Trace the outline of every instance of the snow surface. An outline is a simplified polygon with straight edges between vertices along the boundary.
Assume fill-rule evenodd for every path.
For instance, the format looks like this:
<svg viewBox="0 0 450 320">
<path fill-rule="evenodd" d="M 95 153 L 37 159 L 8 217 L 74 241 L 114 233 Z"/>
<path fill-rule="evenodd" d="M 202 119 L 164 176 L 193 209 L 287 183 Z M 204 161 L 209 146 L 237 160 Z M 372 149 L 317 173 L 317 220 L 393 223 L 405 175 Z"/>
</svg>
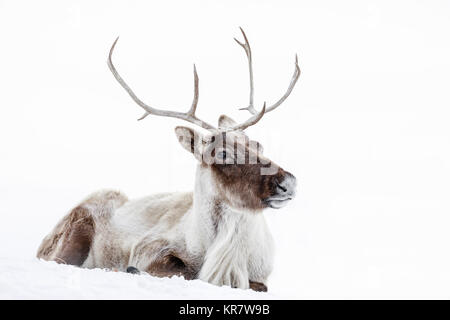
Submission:
<svg viewBox="0 0 450 320">
<path fill-rule="evenodd" d="M 171 299 L 275 299 L 273 295 L 266 293 L 262 293 L 251 290 L 233 289 L 229 287 L 218 287 L 199 280 L 187 281 L 180 277 L 164 278 L 153 277 L 147 274 L 134 275 L 126 273 L 99 269 L 84 269 L 72 266 L 59 264 L 36 259 L 23 260 L 19 259 L 0 259 L 0 299 L 158 299 L 162 300 Z"/>
</svg>

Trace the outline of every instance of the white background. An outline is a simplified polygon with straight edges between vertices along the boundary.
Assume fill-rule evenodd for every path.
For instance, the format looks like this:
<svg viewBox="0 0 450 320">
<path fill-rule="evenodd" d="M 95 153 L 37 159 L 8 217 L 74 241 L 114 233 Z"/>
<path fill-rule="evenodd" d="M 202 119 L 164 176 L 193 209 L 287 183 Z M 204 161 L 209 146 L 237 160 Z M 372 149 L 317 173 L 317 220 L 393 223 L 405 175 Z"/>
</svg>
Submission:
<svg viewBox="0 0 450 320">
<path fill-rule="evenodd" d="M 245 54 L 232 38 L 241 38 L 238 25 L 245 29 L 252 45 L 254 60 L 256 106 L 276 101 L 287 87 L 294 68 L 294 54 L 298 53 L 302 75 L 291 97 L 276 111 L 269 114 L 247 133 L 264 145 L 266 155 L 299 178 L 298 197 L 287 207 L 278 211 L 268 210 L 266 214 L 277 245 L 276 265 L 268 286 L 272 293 L 291 298 L 450 298 L 450 127 L 450 36 L 450 3 L 446 1 L 94 1 L 0 1 L 0 257 L 8 259 L 33 257 L 42 238 L 69 209 L 91 192 L 101 188 L 119 188 L 133 198 L 159 191 L 192 190 L 195 160 L 178 145 L 172 129 L 182 121 L 148 116 L 142 123 L 135 121 L 142 113 L 113 78 L 106 64 L 108 49 L 117 35 L 121 36 L 115 51 L 115 63 L 119 71 L 145 102 L 157 107 L 188 110 L 192 97 L 192 63 L 196 63 L 200 78 L 200 100 L 197 113 L 203 119 L 215 123 L 222 112 L 242 121 L 249 115 L 236 109 L 248 103 L 248 75 Z"/>
</svg>

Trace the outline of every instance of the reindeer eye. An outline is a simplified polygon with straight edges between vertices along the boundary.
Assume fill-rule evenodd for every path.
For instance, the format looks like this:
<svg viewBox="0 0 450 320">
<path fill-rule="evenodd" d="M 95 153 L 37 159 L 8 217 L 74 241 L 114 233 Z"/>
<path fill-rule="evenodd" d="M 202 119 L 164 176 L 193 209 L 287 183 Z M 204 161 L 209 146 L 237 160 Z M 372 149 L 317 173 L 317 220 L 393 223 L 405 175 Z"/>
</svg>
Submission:
<svg viewBox="0 0 450 320">
<path fill-rule="evenodd" d="M 218 156 L 220 159 L 225 160 L 227 157 L 227 152 L 225 151 L 221 151 L 223 152 L 219 152 Z"/>
<path fill-rule="evenodd" d="M 233 154 L 226 150 L 222 150 L 217 150 L 215 155 L 215 159 L 219 162 L 217 163 L 230 164 L 231 164 L 234 158 Z"/>
</svg>

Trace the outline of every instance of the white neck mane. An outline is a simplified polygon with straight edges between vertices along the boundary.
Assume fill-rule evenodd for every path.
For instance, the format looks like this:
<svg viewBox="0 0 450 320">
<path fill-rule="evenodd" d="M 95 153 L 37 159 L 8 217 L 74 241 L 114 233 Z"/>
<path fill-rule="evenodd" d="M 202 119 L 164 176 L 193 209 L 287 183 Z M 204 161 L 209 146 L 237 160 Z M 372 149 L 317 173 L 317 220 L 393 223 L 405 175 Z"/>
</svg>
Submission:
<svg viewBox="0 0 450 320">
<path fill-rule="evenodd" d="M 220 201 L 220 193 L 211 175 L 210 171 L 199 166 L 197 170 L 194 194 L 193 210 L 186 216 L 184 231 L 187 250 L 194 255 L 204 256 L 203 264 L 198 277 L 202 280 L 218 285 L 228 285 L 241 288 L 248 288 L 252 276 L 260 277 L 265 273 L 269 274 L 272 267 L 272 239 L 266 225 L 265 219 L 262 213 L 239 211 L 233 209 L 224 202 Z"/>
</svg>

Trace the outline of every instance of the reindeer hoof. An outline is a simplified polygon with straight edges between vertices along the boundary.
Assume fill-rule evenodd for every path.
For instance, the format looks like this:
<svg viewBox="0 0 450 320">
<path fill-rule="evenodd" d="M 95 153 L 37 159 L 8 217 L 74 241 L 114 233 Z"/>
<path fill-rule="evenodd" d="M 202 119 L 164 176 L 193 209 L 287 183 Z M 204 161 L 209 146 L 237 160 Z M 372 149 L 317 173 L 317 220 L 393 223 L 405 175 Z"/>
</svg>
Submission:
<svg viewBox="0 0 450 320">
<path fill-rule="evenodd" d="M 138 274 L 140 273 L 138 269 L 132 266 L 128 266 L 130 267 L 127 267 L 126 272 L 129 273 L 134 274 Z"/>
<path fill-rule="evenodd" d="M 263 292 L 267 292 L 268 290 L 267 286 L 265 284 L 257 282 L 251 281 L 249 283 L 250 289 L 255 290 L 253 291 Z"/>
</svg>

